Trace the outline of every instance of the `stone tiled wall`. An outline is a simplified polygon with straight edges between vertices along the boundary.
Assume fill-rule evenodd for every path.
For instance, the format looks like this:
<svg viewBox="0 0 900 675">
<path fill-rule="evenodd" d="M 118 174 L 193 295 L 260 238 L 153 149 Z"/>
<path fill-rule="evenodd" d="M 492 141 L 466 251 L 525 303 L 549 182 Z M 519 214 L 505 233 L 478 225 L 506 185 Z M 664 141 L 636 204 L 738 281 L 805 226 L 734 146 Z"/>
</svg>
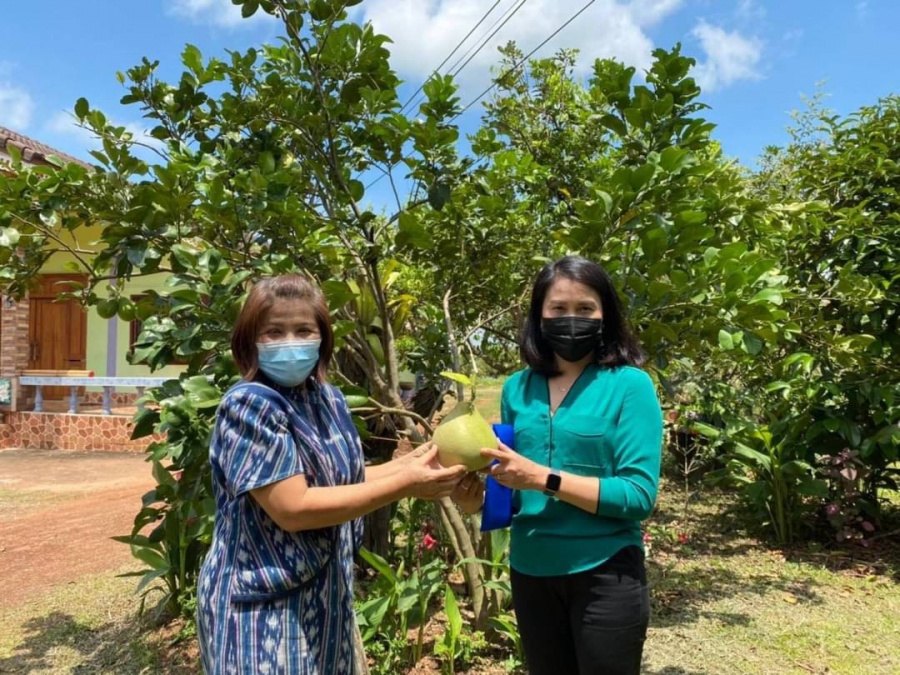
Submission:
<svg viewBox="0 0 900 675">
<path fill-rule="evenodd" d="M 0 299 L 2 305 L 2 325 L 0 339 L 0 377 L 12 377 L 28 367 L 28 360 L 29 304 L 27 298 L 17 303 L 7 299 L 4 295 Z"/>
<path fill-rule="evenodd" d="M 17 412 L 6 414 L 5 424 L 0 424 L 0 448 L 16 448 L 50 450 L 143 452 L 150 443 L 162 437 L 144 438 L 135 441 L 130 440 L 133 424 L 130 417 L 85 414 L 77 415 L 50 413 Z"/>
</svg>

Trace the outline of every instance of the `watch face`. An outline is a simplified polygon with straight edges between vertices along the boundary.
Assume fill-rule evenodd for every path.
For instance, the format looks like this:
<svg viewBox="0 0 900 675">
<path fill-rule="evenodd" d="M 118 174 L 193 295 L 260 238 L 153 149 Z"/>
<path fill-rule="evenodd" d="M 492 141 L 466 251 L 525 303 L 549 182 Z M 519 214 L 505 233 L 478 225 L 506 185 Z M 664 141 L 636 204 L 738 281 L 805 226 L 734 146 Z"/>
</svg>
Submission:
<svg viewBox="0 0 900 675">
<path fill-rule="evenodd" d="M 554 493 L 558 491 L 560 487 L 561 483 L 561 476 L 555 473 L 551 473 L 547 478 L 546 487 L 546 491 Z"/>
</svg>

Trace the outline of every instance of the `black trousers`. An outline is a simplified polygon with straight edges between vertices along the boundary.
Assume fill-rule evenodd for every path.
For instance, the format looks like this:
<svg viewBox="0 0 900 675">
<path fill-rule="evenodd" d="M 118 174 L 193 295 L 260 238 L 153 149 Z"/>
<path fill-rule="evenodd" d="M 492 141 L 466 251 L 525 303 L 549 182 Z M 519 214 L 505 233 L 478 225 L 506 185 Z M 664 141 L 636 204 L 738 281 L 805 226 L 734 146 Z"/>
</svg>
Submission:
<svg viewBox="0 0 900 675">
<path fill-rule="evenodd" d="M 578 574 L 550 577 L 534 577 L 511 570 L 513 602 L 530 675 L 639 675 L 643 648 L 649 621 L 649 597 L 643 553 L 638 547 L 630 546 L 623 549 L 605 563 L 593 569 Z"/>
</svg>

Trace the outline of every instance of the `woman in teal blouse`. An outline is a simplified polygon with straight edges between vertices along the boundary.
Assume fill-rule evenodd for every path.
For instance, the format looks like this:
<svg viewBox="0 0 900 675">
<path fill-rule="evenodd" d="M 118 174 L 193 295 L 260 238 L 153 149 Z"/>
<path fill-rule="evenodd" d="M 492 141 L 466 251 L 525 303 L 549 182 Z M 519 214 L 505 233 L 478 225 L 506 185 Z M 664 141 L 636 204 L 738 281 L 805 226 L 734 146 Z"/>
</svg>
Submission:
<svg viewBox="0 0 900 675">
<path fill-rule="evenodd" d="M 513 600 L 530 675 L 638 674 L 649 617 L 649 607 L 640 522 L 649 516 L 656 499 L 661 457 L 662 414 L 652 381 L 642 369 L 642 351 L 629 329 L 612 282 L 601 266 L 580 257 L 566 257 L 543 268 L 535 283 L 521 347 L 528 368 L 511 376 L 504 385 L 501 406 L 502 422 L 515 426 L 515 452 L 503 445 L 497 450 L 484 449 L 483 454 L 499 461 L 490 470 L 498 482 L 516 490 L 510 554 Z M 454 498 L 467 511 L 480 509 L 483 490 L 479 481 L 466 480 Z"/>
</svg>

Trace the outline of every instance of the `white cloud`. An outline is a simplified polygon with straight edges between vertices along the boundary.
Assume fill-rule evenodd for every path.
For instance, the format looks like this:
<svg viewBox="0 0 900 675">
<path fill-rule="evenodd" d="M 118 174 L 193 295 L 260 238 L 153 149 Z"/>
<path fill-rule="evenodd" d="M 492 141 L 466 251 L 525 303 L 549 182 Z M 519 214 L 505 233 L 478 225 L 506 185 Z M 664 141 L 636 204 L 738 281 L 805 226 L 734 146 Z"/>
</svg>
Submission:
<svg viewBox="0 0 900 675">
<path fill-rule="evenodd" d="M 780 44 L 776 44 L 774 53 L 769 56 L 775 60 L 793 58 L 799 53 L 806 32 L 803 29 L 796 28 L 785 31 L 782 35 Z"/>
<path fill-rule="evenodd" d="M 421 82 L 436 68 L 478 21 L 491 5 L 485 0 L 368 0 L 361 7 L 357 18 L 372 22 L 376 30 L 391 37 L 392 66 L 403 76 L 415 83 Z M 683 4 L 683 0 L 597 0 L 594 4 L 541 50 L 535 57 L 548 55 L 563 47 L 580 49 L 579 67 L 583 75 L 597 57 L 615 57 L 639 69 L 651 66 L 653 43 L 644 30 L 674 12 Z M 458 78 L 464 96 L 478 90 L 490 81 L 490 68 L 499 62 L 498 47 L 513 39 L 526 54 L 533 49 L 585 5 L 585 0 L 529 0 L 479 53 Z M 471 46 L 487 35 L 495 22 L 516 4 L 518 0 L 504 0 L 451 60 L 450 65 Z"/>
<path fill-rule="evenodd" d="M 679 8 L 684 0 L 632 0 L 627 5 L 634 18 L 639 24 L 643 26 L 655 24 Z"/>
<path fill-rule="evenodd" d="M 34 110 L 34 101 L 27 91 L 8 82 L 0 81 L 0 125 L 5 126 L 17 131 L 23 131 L 28 128 L 31 123 Z"/>
<path fill-rule="evenodd" d="M 739 0 L 736 12 L 739 18 L 750 20 L 760 20 L 764 19 L 767 13 L 766 7 L 758 0 Z"/>
<path fill-rule="evenodd" d="M 758 67 L 762 57 L 763 44 L 758 38 L 742 36 L 738 31 L 729 32 L 719 27 L 711 25 L 701 20 L 694 29 L 692 33 L 698 40 L 706 56 L 705 61 L 698 63 L 694 70 L 694 76 L 703 90 L 708 91 L 720 89 L 741 80 L 756 80 L 761 78 Z"/>
<path fill-rule="evenodd" d="M 250 19 L 244 19 L 241 13 L 242 9 L 240 5 L 235 5 L 229 0 L 170 0 L 170 10 L 172 14 L 187 18 L 197 23 L 203 23 L 210 22 L 217 27 L 230 28 L 246 25 L 269 16 L 260 10 Z"/>
</svg>

